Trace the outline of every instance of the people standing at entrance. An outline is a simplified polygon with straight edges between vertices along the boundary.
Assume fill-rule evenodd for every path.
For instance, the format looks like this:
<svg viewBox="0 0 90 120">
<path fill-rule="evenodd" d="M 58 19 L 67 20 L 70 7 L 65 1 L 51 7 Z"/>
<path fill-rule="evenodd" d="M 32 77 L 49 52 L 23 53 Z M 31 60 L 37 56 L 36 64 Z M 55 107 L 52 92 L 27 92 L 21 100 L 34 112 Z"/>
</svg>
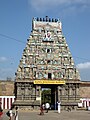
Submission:
<svg viewBox="0 0 90 120">
<path fill-rule="evenodd" d="M 1 101 L 0 103 L 0 120 L 2 119 L 3 111 L 1 105 Z"/>
<path fill-rule="evenodd" d="M 50 104 L 48 103 L 45 104 L 46 112 L 47 114 L 50 107 Z"/>
<path fill-rule="evenodd" d="M 45 107 L 45 104 L 44 103 L 42 105 L 44 111 Z"/>
<path fill-rule="evenodd" d="M 10 116 L 10 120 L 14 119 L 13 118 L 13 114 L 12 107 L 9 111 Z"/>
<path fill-rule="evenodd" d="M 15 120 L 18 120 L 18 107 L 16 107 L 15 114 Z"/>
<path fill-rule="evenodd" d="M 58 113 L 62 112 L 61 111 L 61 102 L 59 101 L 57 102 L 58 106 Z"/>
<path fill-rule="evenodd" d="M 44 111 L 43 106 L 42 104 L 40 107 L 40 115 L 44 115 Z"/>
</svg>

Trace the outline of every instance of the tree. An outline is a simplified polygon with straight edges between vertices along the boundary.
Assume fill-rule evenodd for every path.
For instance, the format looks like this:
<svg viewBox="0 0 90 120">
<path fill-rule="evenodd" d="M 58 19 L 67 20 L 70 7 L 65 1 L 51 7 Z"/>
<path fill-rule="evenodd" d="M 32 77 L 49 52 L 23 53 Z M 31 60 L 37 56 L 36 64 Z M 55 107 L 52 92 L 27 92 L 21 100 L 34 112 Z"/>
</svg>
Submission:
<svg viewBox="0 0 90 120">
<path fill-rule="evenodd" d="M 44 89 L 42 92 L 42 103 L 46 103 L 47 102 L 51 103 L 51 89 Z"/>
</svg>

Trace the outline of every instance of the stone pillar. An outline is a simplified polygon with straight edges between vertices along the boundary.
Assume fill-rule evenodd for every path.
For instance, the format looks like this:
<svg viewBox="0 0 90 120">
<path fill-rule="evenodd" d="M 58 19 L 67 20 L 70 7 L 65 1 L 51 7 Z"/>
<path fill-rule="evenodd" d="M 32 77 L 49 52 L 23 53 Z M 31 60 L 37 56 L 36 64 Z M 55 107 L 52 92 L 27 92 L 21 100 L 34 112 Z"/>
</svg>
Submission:
<svg viewBox="0 0 90 120">
<path fill-rule="evenodd" d="M 36 86 L 36 96 L 38 96 L 38 92 L 39 90 L 37 84 Z"/>
<path fill-rule="evenodd" d="M 36 85 L 36 96 L 40 96 L 40 94 L 41 86 Z"/>
<path fill-rule="evenodd" d="M 58 86 L 58 101 L 61 101 L 62 97 L 61 99 L 62 93 L 62 87 L 60 86 Z"/>
<path fill-rule="evenodd" d="M 25 95 L 28 95 L 29 94 L 28 89 L 28 87 L 25 87 Z"/>
<path fill-rule="evenodd" d="M 55 89 L 56 88 L 52 87 L 51 92 L 51 101 L 52 105 L 55 105 Z"/>
<path fill-rule="evenodd" d="M 65 86 L 63 84 L 62 91 L 62 95 L 65 95 Z"/>
<path fill-rule="evenodd" d="M 36 86 L 36 101 L 38 101 L 41 106 L 41 86 L 37 85 Z"/>
<path fill-rule="evenodd" d="M 58 101 L 60 101 L 60 86 L 58 86 Z"/>
<path fill-rule="evenodd" d="M 79 84 L 76 84 L 76 95 L 79 95 Z"/>
<path fill-rule="evenodd" d="M 69 94 L 71 97 L 72 93 L 72 86 L 73 85 L 69 84 Z"/>
<path fill-rule="evenodd" d="M 16 95 L 16 99 L 19 100 L 21 99 L 21 88 L 22 84 L 20 83 L 18 83 L 16 84 L 17 88 Z"/>
</svg>

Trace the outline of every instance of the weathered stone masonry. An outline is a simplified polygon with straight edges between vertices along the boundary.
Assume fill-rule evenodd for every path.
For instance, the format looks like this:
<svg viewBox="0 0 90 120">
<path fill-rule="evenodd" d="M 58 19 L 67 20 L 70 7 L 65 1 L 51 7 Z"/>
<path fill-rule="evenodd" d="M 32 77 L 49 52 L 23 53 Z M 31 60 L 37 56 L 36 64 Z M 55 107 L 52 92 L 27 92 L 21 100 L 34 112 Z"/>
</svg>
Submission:
<svg viewBox="0 0 90 120">
<path fill-rule="evenodd" d="M 75 66 L 74 61 L 73 59 L 65 38 L 62 32 L 62 24 L 60 20 L 58 19 L 51 19 L 47 17 L 45 18 L 33 18 L 32 21 L 32 31 L 28 39 L 27 38 L 27 43 L 25 48 L 23 51 L 22 57 L 20 61 L 19 65 L 17 69 L 15 83 L 15 92 L 16 100 L 14 104 L 15 105 L 21 107 L 25 107 L 32 108 L 36 109 L 41 103 L 41 90 L 42 86 L 47 87 L 49 86 L 54 93 L 56 93 L 56 97 L 54 100 L 52 96 L 52 103 L 54 104 L 56 101 L 61 100 L 62 109 L 67 109 L 69 105 L 69 107 L 74 108 L 76 107 L 80 97 L 79 95 L 79 91 L 80 77 L 79 73 Z M 61 81 L 65 82 L 65 84 L 59 83 L 61 84 L 52 84 L 50 83 L 49 85 L 45 84 L 37 84 L 33 82 L 39 80 L 43 81 L 47 80 L 52 82 Z"/>
</svg>

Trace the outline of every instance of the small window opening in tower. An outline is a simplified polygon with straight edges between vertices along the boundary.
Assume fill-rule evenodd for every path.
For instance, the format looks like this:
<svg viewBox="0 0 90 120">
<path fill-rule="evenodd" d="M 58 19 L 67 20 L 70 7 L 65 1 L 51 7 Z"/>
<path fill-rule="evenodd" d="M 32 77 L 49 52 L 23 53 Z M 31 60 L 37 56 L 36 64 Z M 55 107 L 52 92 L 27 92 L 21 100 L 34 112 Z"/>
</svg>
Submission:
<svg viewBox="0 0 90 120">
<path fill-rule="evenodd" d="M 47 53 L 51 52 L 50 51 L 50 49 L 47 49 Z"/>
<path fill-rule="evenodd" d="M 52 74 L 50 73 L 48 73 L 48 79 L 52 79 Z"/>
<path fill-rule="evenodd" d="M 49 61 L 48 59 L 47 64 L 50 64 L 50 60 Z"/>
</svg>

